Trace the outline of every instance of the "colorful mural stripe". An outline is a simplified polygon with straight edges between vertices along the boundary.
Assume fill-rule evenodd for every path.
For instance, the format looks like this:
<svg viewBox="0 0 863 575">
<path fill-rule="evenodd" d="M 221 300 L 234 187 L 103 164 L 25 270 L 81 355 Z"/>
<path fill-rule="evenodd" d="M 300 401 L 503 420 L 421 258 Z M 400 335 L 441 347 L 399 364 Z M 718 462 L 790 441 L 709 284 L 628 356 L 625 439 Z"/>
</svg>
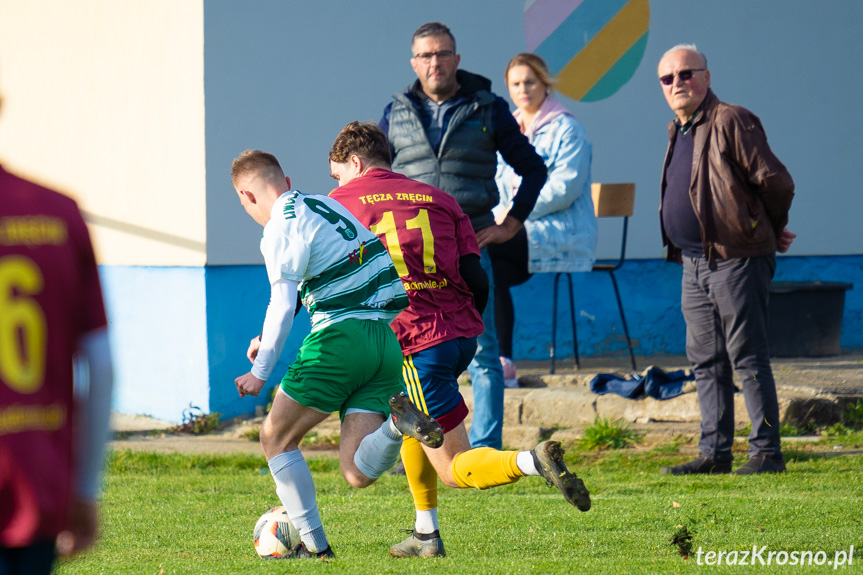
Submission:
<svg viewBox="0 0 863 575">
<path fill-rule="evenodd" d="M 557 91 L 578 101 L 594 101 L 606 98 L 613 94 L 631 78 L 640 63 L 646 47 L 649 25 L 649 0 L 528 0 L 525 5 L 525 31 L 528 48 L 543 57 L 558 80 Z"/>
</svg>

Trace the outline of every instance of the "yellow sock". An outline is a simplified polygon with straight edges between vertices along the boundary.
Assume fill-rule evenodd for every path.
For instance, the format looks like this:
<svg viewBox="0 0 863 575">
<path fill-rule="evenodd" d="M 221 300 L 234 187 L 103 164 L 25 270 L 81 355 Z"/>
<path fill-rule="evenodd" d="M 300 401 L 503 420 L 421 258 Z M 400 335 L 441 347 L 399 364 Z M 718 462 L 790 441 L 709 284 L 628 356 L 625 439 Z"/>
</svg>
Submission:
<svg viewBox="0 0 863 575">
<path fill-rule="evenodd" d="M 479 447 L 459 454 L 454 458 L 452 468 L 452 475 L 460 487 L 471 487 L 482 489 L 514 483 L 524 476 L 516 463 L 517 451 L 501 451 L 486 447 Z"/>
<path fill-rule="evenodd" d="M 437 474 L 434 468 L 427 458 L 419 441 L 413 438 L 405 437 L 401 449 L 401 457 L 404 464 L 409 487 L 414 500 L 415 509 L 421 511 L 437 508 Z"/>
</svg>

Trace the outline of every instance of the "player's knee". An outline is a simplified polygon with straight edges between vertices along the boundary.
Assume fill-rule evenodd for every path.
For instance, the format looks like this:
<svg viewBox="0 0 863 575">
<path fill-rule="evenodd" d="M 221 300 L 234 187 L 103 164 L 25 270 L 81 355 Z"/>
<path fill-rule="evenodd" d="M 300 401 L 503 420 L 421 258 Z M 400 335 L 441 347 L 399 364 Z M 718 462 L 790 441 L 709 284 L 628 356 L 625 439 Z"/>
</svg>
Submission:
<svg viewBox="0 0 863 575">
<path fill-rule="evenodd" d="M 450 475 L 439 475 L 441 482 L 448 487 L 453 488 L 461 488 L 462 486 L 457 483 L 454 478 Z"/>
<path fill-rule="evenodd" d="M 276 432 L 274 428 L 270 426 L 264 425 L 260 432 L 260 444 L 265 454 L 268 458 L 272 457 L 278 454 L 298 448 L 298 444 L 302 437 L 296 438 L 282 435 Z"/>
<path fill-rule="evenodd" d="M 272 432 L 265 426 L 260 430 L 259 437 L 259 442 L 264 452 L 267 453 L 269 452 L 268 448 L 271 444 Z"/>
<path fill-rule="evenodd" d="M 354 469 L 342 469 L 342 474 L 346 481 L 353 487 L 358 488 L 362 488 L 370 486 L 375 480 Z"/>
<path fill-rule="evenodd" d="M 440 461 L 432 462 L 433 467 L 438 479 L 447 487 L 456 488 L 462 487 L 456 482 L 452 472 L 452 461 L 441 462 Z"/>
<path fill-rule="evenodd" d="M 273 426 L 263 425 L 260 431 L 260 441 L 261 445 L 265 450 L 269 447 L 272 447 L 276 443 L 278 438 Z"/>
</svg>

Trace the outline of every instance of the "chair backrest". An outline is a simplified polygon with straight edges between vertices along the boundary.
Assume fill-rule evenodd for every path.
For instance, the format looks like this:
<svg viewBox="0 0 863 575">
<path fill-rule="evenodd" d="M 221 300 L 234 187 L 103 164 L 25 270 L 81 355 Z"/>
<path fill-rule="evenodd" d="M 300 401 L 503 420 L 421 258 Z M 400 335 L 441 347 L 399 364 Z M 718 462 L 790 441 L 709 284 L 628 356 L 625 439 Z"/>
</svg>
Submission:
<svg viewBox="0 0 863 575">
<path fill-rule="evenodd" d="M 635 183 L 592 183 L 592 195 L 596 217 L 628 217 L 634 214 L 634 205 Z"/>
<path fill-rule="evenodd" d="M 620 258 L 613 264 L 596 264 L 593 270 L 613 272 L 622 266 L 625 259 L 628 230 L 628 219 L 634 212 L 635 183 L 592 183 L 592 196 L 596 217 L 622 217 L 623 221 Z"/>
</svg>

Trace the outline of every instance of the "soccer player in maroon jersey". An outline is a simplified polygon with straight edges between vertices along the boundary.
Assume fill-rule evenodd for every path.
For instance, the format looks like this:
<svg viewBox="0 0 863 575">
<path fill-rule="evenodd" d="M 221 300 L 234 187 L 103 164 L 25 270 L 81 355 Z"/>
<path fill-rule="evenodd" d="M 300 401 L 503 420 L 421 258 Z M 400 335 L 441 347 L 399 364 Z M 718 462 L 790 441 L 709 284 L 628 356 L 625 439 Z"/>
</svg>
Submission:
<svg viewBox="0 0 863 575">
<path fill-rule="evenodd" d="M 97 267 L 87 228 L 74 200 L 11 174 L 0 168 L 0 574 L 49 574 L 56 554 L 69 555 L 93 545 L 97 531 L 97 493 L 109 421 L 113 378 L 105 312 Z M 89 378 L 73 390 L 73 360 L 76 356 L 85 362 Z"/>
<path fill-rule="evenodd" d="M 338 135 L 329 154 L 331 174 L 340 186 L 329 195 L 341 203 L 386 244 L 410 300 L 409 308 L 401 312 L 391 324 L 401 344 L 404 356 L 403 376 L 410 398 L 418 407 L 439 421 L 445 433 L 442 447 L 431 450 L 406 437 L 401 452 L 416 511 L 416 522 L 410 537 L 389 549 L 393 557 L 445 556 L 437 515 L 437 474 L 447 486 L 485 488 L 512 483 L 527 475 L 541 476 L 560 490 L 568 502 L 585 512 L 590 506 L 589 494 L 580 478 L 566 469 L 560 442 L 544 441 L 531 451 L 501 451 L 486 447 L 471 449 L 464 423 L 468 410 L 458 388 L 457 377 L 465 370 L 476 349 L 476 336 L 483 332 L 481 314 L 487 300 L 488 281 L 480 264 L 479 250 L 472 226 L 454 198 L 441 190 L 390 171 L 390 149 L 385 134 L 375 123 L 350 122 Z"/>
</svg>

